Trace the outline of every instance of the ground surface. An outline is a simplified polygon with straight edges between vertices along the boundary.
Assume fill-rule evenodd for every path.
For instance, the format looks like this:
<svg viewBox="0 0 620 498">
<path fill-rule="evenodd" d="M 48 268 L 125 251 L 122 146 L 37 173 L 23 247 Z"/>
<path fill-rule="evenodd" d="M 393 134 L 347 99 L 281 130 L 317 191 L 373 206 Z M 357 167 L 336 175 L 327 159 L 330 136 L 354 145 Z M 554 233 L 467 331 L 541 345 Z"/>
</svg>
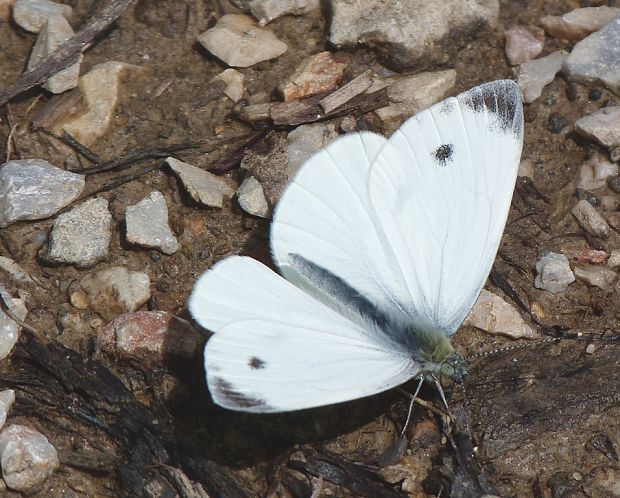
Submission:
<svg viewBox="0 0 620 498">
<path fill-rule="evenodd" d="M 585 354 L 586 341 L 564 341 L 555 345 L 522 350 L 474 360 L 466 386 L 468 395 L 467 411 L 478 458 L 487 477 L 501 496 L 563 496 L 613 496 L 586 486 L 602 472 L 618 486 L 620 473 L 613 474 L 620 445 L 620 369 L 617 344 L 598 340 L 594 354 Z M 406 413 L 406 402 L 396 393 L 298 414 L 258 417 L 225 412 L 213 406 L 206 393 L 200 364 L 178 367 L 173 373 L 184 381 L 179 395 L 166 397 L 162 373 L 108 362 L 107 366 L 130 387 L 123 396 L 132 396 L 165 421 L 160 443 L 149 443 L 168 465 L 183 468 L 216 496 L 302 496 L 320 481 L 307 481 L 297 470 L 309 468 L 323 449 L 355 462 L 381 467 L 377 460 L 392 443 Z M 103 61 L 118 60 L 144 67 L 125 82 L 115 121 L 107 136 L 92 147 L 102 158 L 111 159 L 138 147 L 224 138 L 253 131 L 230 116 L 232 102 L 211 92 L 210 79 L 224 68 L 194 41 L 221 13 L 209 1 L 139 1 L 87 52 L 82 72 Z M 598 101 L 588 99 L 589 88 L 578 86 L 576 100 L 567 99 L 568 83 L 558 77 L 535 103 L 526 107 L 524 156 L 534 162 L 534 183 L 548 203 L 520 191 L 516 196 L 495 268 L 507 279 L 526 303 L 538 302 L 546 313 L 540 322 L 597 334 L 618 329 L 619 295 L 577 283 L 557 297 L 534 288 L 535 263 L 543 252 L 551 250 L 569 255 L 589 246 L 570 214 L 578 168 L 597 148 L 576 138 L 572 126 L 576 119 L 618 99 L 604 89 Z M 153 296 L 150 307 L 187 317 L 186 300 L 196 278 L 216 261 L 231 253 L 264 253 L 267 222 L 244 214 L 233 200 L 220 209 L 205 209 L 192 202 L 170 172 L 163 168 L 100 195 L 108 199 L 116 224 L 107 265 L 120 264 L 150 274 Z M 105 411 L 110 428 L 104 432 L 72 424 L 58 398 L 39 404 L 20 402 L 20 392 L 29 364 L 27 346 L 20 358 L 5 362 L 1 371 L 18 394 L 12 420 L 39 428 L 63 452 L 104 455 L 113 462 L 100 472 L 65 464 L 39 496 L 115 496 L 136 491 L 115 470 L 134 441 L 131 431 L 119 430 L 110 403 L 90 404 Z M 44 284 L 30 289 L 28 323 L 43 333 L 41 339 L 56 341 L 89 359 L 93 354 L 93 336 L 101 323 L 93 313 L 73 309 L 65 289 L 84 272 L 69 266 L 45 266 L 36 257 L 54 221 L 20 223 L 0 231 L 0 252 L 16 260 Z M 516 23 L 535 24 L 542 15 L 562 13 L 579 6 L 579 2 L 542 1 L 502 3 L 500 27 L 486 31 L 461 51 L 455 66 L 457 77 L 453 95 L 488 80 L 514 76 L 503 54 L 503 29 Z M 441 437 L 439 419 L 417 405 L 412 426 L 410 454 L 400 461 L 410 476 L 411 496 L 445 496 L 445 483 L 461 479 L 453 452 Z M 324 18 L 314 15 L 278 19 L 269 26 L 290 48 L 281 58 L 244 69 L 247 94 L 272 93 L 276 83 L 308 55 L 326 49 Z M 170 257 L 126 246 L 121 222 L 126 205 L 134 204 L 156 188 L 165 194 L 173 230 L 181 237 L 183 249 Z M 22 157 L 41 157 L 62 166 L 65 154 L 42 133 L 33 133 L 28 124 L 40 92 L 36 89 L 11 102 Z M 9 23 L 0 24 L 0 87 L 5 88 L 20 76 L 35 38 Z M 461 330 L 456 340 L 465 355 L 512 343 L 471 330 Z M 362 50 L 334 52 L 349 65 L 349 76 L 378 64 L 372 52 Z M 182 158 L 200 167 L 211 167 L 231 151 L 231 145 L 205 154 L 180 154 Z M 88 18 L 98 7 L 99 1 L 75 2 L 75 19 Z M 561 113 L 570 124 L 558 134 L 546 127 L 551 112 Z M 323 479 L 324 496 L 351 496 L 357 493 Z M 124 171 L 89 177 L 86 188 L 93 191 Z M 544 54 L 563 47 L 565 43 L 547 38 Z M 189 458 L 207 461 L 198 471 L 187 462 Z M 0 132 L 5 145 L 9 129 L 3 116 Z M 463 407 L 460 391 L 454 390 L 454 407 Z M 434 391 L 422 390 L 422 398 L 437 401 Z M 236 182 L 243 176 L 236 168 L 228 174 Z M 77 325 L 67 326 L 67 316 L 75 316 Z M 298 465 L 286 465 L 291 455 Z"/>
</svg>

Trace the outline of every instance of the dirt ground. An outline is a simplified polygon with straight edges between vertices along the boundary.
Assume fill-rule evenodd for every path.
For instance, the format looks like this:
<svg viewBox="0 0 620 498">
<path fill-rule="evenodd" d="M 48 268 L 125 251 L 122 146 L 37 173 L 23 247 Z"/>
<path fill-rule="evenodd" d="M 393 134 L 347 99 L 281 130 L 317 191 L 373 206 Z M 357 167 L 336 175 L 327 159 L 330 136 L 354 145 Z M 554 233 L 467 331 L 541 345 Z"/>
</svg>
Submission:
<svg viewBox="0 0 620 498">
<path fill-rule="evenodd" d="M 494 270 L 504 276 L 528 306 L 538 302 L 543 332 L 561 334 L 575 329 L 596 336 L 472 359 L 464 403 L 460 390 L 448 387 L 451 406 L 472 435 L 446 438 L 441 417 L 416 404 L 408 447 L 400 459 L 389 456 L 407 410 L 407 400 L 397 391 L 337 406 L 284 415 L 254 416 L 223 411 L 209 400 L 200 363 L 150 370 L 108 359 L 103 366 L 93 359 L 95 329 L 102 324 L 92 312 L 71 307 L 66 287 L 85 272 L 74 267 L 45 265 L 37 256 L 54 221 L 21 222 L 0 231 L 0 253 L 15 260 L 44 284 L 27 288 L 28 323 L 42 333 L 38 338 L 25 334 L 14 355 L 0 365 L 0 388 L 16 388 L 16 401 L 9 420 L 39 429 L 57 446 L 64 464 L 37 496 L 65 497 L 164 496 L 201 496 L 181 493 L 174 468 L 201 483 L 211 496 L 310 496 L 313 489 L 323 489 L 317 496 L 400 496 L 401 481 L 411 496 L 476 496 L 486 489 L 505 497 L 620 497 L 620 363 L 618 341 L 620 298 L 617 289 L 608 293 L 576 281 L 566 292 L 555 296 L 533 287 L 536 260 L 546 251 L 562 252 L 570 258 L 590 244 L 570 214 L 579 165 L 601 149 L 576 137 L 572 125 L 579 118 L 619 99 L 603 88 L 600 100 L 589 100 L 589 87 L 568 85 L 559 75 L 535 103 L 527 105 L 523 157 L 533 161 L 535 194 L 525 186 L 518 187 Z M 196 36 L 214 24 L 221 11 L 216 3 L 206 0 L 142 0 L 128 10 L 86 53 L 81 73 L 99 63 L 116 59 L 143 67 L 123 83 L 121 102 L 109 133 L 91 148 L 105 160 L 146 146 L 206 142 L 255 132 L 232 115 L 233 103 L 215 91 L 209 81 L 226 67 L 197 45 Z M 171 171 L 161 168 L 99 195 L 108 199 L 115 224 L 109 259 L 99 266 L 121 265 L 150 274 L 153 296 L 148 306 L 190 319 L 186 307 L 188 295 L 199 274 L 229 254 L 265 255 L 268 222 L 245 214 L 233 200 L 220 209 L 203 208 L 191 200 Z M 310 54 L 329 49 L 348 65 L 347 79 L 381 63 L 370 50 L 335 50 L 325 42 L 325 20 L 319 12 L 305 16 L 280 18 L 268 25 L 290 47 L 282 57 L 243 70 L 247 95 L 273 95 L 276 84 Z M 593 2 L 503 0 L 499 28 L 483 31 L 457 55 L 454 95 L 484 81 L 515 77 L 504 56 L 503 30 L 517 23 L 536 25 L 542 15 L 559 14 Z M 124 207 L 138 202 L 156 188 L 166 196 L 173 230 L 180 238 L 183 249 L 169 257 L 131 247 L 124 241 Z M 61 167 L 67 150 L 29 124 L 35 111 L 50 97 L 35 88 L 10 102 L 20 147 L 13 153 L 23 158 L 41 157 Z M 0 88 L 5 88 L 21 76 L 36 35 L 25 33 L 10 22 L 0 23 Z M 465 356 L 514 344 L 510 340 L 462 328 L 455 341 Z M 232 142 L 209 152 L 181 152 L 178 157 L 206 169 L 215 167 L 240 144 Z M 87 191 L 94 191 L 119 176 L 136 170 L 132 168 L 87 177 Z M 87 19 L 100 8 L 100 1 L 73 1 L 74 19 Z M 559 134 L 548 130 L 549 114 L 560 113 L 569 123 Z M 5 148 L 9 131 L 6 107 L 2 112 L 0 147 Z M 571 45 L 547 37 L 543 55 Z M 441 407 L 433 389 L 422 389 L 421 398 Z M 620 247 L 616 232 L 608 241 L 595 241 L 608 250 Z M 244 173 L 236 167 L 225 174 L 238 184 Z M 148 486 L 164 476 L 170 488 Z M 94 424 L 76 413 L 88 413 L 102 423 Z M 471 439 L 475 460 L 463 449 Z M 76 381 L 92 382 L 87 389 L 68 383 Z M 594 354 L 584 352 L 588 343 L 595 344 Z M 34 354 L 38 341 L 49 345 Z M 270 147 L 273 134 L 260 147 Z"/>
</svg>

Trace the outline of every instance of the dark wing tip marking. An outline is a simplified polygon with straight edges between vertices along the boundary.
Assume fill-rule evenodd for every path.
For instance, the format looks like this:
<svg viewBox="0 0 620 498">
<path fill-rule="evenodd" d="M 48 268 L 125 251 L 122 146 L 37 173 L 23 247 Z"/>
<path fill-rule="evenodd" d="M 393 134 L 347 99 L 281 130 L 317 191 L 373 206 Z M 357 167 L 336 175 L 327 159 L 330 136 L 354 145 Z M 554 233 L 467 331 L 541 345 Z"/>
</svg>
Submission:
<svg viewBox="0 0 620 498">
<path fill-rule="evenodd" d="M 511 80 L 501 80 L 483 84 L 470 90 L 461 95 L 459 99 L 465 106 L 478 113 L 484 111 L 492 113 L 496 115 L 500 126 L 503 131 L 516 133 L 520 133 L 520 124 L 522 121 L 522 109 L 519 89 L 516 83 Z"/>
<path fill-rule="evenodd" d="M 212 382 L 212 394 L 214 398 L 219 398 L 225 401 L 224 405 L 241 409 L 254 409 L 259 408 L 263 411 L 269 411 L 271 407 L 265 400 L 246 395 L 240 392 L 229 382 L 219 377 L 215 377 Z"/>
<path fill-rule="evenodd" d="M 249 359 L 248 364 L 248 366 L 253 369 L 264 369 L 266 366 L 266 362 L 255 356 L 253 356 Z"/>
<path fill-rule="evenodd" d="M 436 148 L 432 155 L 436 163 L 437 163 L 441 166 L 446 166 L 448 162 L 451 162 L 453 157 L 454 148 L 453 144 L 444 144 Z"/>
</svg>

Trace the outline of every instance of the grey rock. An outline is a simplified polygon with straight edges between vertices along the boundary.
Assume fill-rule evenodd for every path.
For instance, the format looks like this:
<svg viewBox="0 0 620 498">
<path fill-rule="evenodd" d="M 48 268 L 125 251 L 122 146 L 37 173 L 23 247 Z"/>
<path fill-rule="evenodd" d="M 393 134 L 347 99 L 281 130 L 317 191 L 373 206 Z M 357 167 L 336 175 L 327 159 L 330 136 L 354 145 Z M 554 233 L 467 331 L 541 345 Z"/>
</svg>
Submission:
<svg viewBox="0 0 620 498">
<path fill-rule="evenodd" d="M 13 348 L 18 339 L 18 335 L 21 327 L 10 318 L 0 309 L 0 360 L 6 358 Z M 29 313 L 22 299 L 13 298 L 2 284 L 0 284 L 0 292 L 9 309 L 14 313 L 16 317 L 23 321 Z"/>
<path fill-rule="evenodd" d="M 452 60 L 460 47 L 485 24 L 494 27 L 498 24 L 499 2 L 495 0 L 472 0 L 465 2 L 458 0 L 447 0 L 440 2 L 429 2 L 425 0 L 394 1 L 388 2 L 381 0 L 328 0 L 325 5 L 331 14 L 331 23 L 329 29 L 329 41 L 338 47 L 354 47 L 361 43 L 375 49 L 399 69 L 412 68 L 419 70 L 439 64 L 446 64 Z"/>
<path fill-rule="evenodd" d="M 32 69 L 40 62 L 45 59 L 67 40 L 72 37 L 74 33 L 66 18 L 61 15 L 54 15 L 49 17 L 43 28 L 39 33 L 37 40 L 32 50 L 28 63 L 28 70 Z M 44 88 L 52 93 L 61 93 L 67 90 L 74 88 L 78 85 L 80 66 L 83 56 L 80 54 L 78 61 L 70 66 L 50 76 L 42 86 Z"/>
<path fill-rule="evenodd" d="M 228 14 L 221 17 L 215 26 L 198 36 L 198 40 L 207 50 L 230 66 L 237 67 L 248 67 L 263 61 L 279 57 L 287 50 L 287 45 L 281 41 L 269 30 L 259 27 L 251 17 L 239 14 Z"/>
<path fill-rule="evenodd" d="M 598 30 L 620 15 L 620 9 L 606 6 L 588 7 L 575 9 L 561 16 L 543 16 L 540 21 L 545 30 L 550 36 L 575 41 L 581 40 L 586 36 Z"/>
<path fill-rule="evenodd" d="M 575 282 L 575 277 L 570 267 L 568 258 L 563 254 L 547 252 L 536 264 L 537 275 L 535 279 L 534 284 L 537 288 L 542 289 L 555 294 L 565 291 L 570 283 Z"/>
<path fill-rule="evenodd" d="M 377 91 L 383 84 L 387 85 L 388 97 L 390 104 L 375 111 L 383 123 L 386 134 L 391 134 L 408 118 L 442 100 L 453 87 L 456 80 L 456 70 L 450 70 L 428 72 L 412 75 L 388 77 L 378 80 L 368 92 Z"/>
<path fill-rule="evenodd" d="M 517 81 L 522 93 L 522 101 L 525 103 L 532 103 L 541 96 L 543 88 L 548 84 L 552 82 L 556 75 L 561 69 L 564 62 L 568 55 L 566 51 L 557 51 L 544 57 L 538 59 L 527 61 L 520 65 L 518 71 Z"/>
<path fill-rule="evenodd" d="M 244 89 L 244 75 L 237 70 L 229 68 L 225 70 L 210 81 L 213 82 L 222 81 L 226 86 L 223 91 L 226 96 L 234 102 L 236 102 L 242 98 Z"/>
<path fill-rule="evenodd" d="M 20 283 L 30 284 L 34 282 L 32 276 L 17 263 L 11 259 L 0 255 L 0 270 L 8 273 L 13 280 Z"/>
<path fill-rule="evenodd" d="M 620 169 L 618 165 L 611 162 L 599 156 L 594 156 L 580 166 L 579 172 L 578 187 L 587 190 L 595 190 L 605 186 L 607 178 L 618 173 Z"/>
<path fill-rule="evenodd" d="M 150 290 L 150 279 L 146 273 L 130 270 L 122 266 L 118 266 L 95 271 L 87 274 L 78 281 L 72 283 L 69 290 L 70 303 L 81 310 L 89 307 L 106 320 L 110 320 L 123 313 L 134 311 L 147 302 L 151 295 Z"/>
<path fill-rule="evenodd" d="M 620 16 L 596 32 L 576 44 L 570 54 L 563 63 L 562 71 L 569 80 L 586 83 L 601 83 L 615 93 L 620 96 Z"/>
<path fill-rule="evenodd" d="M 26 30 L 37 34 L 45 25 L 49 18 L 56 15 L 61 15 L 70 20 L 72 13 L 72 9 L 70 6 L 61 4 L 48 0 L 16 0 L 13 10 L 13 18 L 18 25 Z"/>
<path fill-rule="evenodd" d="M 333 127 L 324 123 L 315 123 L 311 124 L 300 125 L 288 134 L 287 139 L 287 144 L 288 164 L 286 170 L 286 175 L 290 180 L 295 174 L 304 162 L 320 149 L 326 145 L 338 136 Z"/>
<path fill-rule="evenodd" d="M 168 223 L 168 210 L 164 196 L 158 191 L 153 191 L 136 205 L 126 207 L 126 214 L 127 240 L 131 243 L 140 245 L 151 248 L 156 248 L 165 254 L 174 254 L 180 247 L 178 242 L 171 230 Z"/>
<path fill-rule="evenodd" d="M 607 292 L 611 291 L 619 276 L 617 273 L 610 269 L 599 265 L 584 265 L 575 267 L 574 272 L 576 279 L 585 283 L 588 285 L 597 287 Z"/>
<path fill-rule="evenodd" d="M 8 487 L 13 490 L 28 494 L 37 491 L 42 484 L 59 468 L 59 461 L 56 450 L 44 435 L 37 431 L 25 426 L 12 424 L 0 431 L 0 463 L 2 470 L 2 477 Z"/>
<path fill-rule="evenodd" d="M 240 206 L 243 210 L 249 214 L 265 218 L 269 213 L 269 207 L 261 184 L 254 177 L 250 176 L 245 178 L 237 191 L 237 199 Z"/>
<path fill-rule="evenodd" d="M 46 218 L 54 214 L 77 198 L 83 190 L 85 183 L 83 175 L 62 170 L 41 159 L 27 159 L 25 160 L 12 160 L 0 166 L 0 228 L 4 228 L 19 220 L 33 220 Z"/>
<path fill-rule="evenodd" d="M 576 121 L 575 126 L 576 130 L 585 137 L 598 141 L 602 145 L 609 148 L 620 146 L 620 106 L 604 107 L 587 116 L 583 117 Z"/>
<path fill-rule="evenodd" d="M 169 157 L 165 160 L 172 170 L 178 175 L 186 189 L 193 199 L 207 206 L 222 208 L 224 198 L 231 198 L 234 193 L 234 189 L 225 178 L 218 176 L 194 166 L 171 157 Z"/>
<path fill-rule="evenodd" d="M 608 224 L 590 203 L 586 200 L 581 200 L 572 208 L 571 212 L 575 217 L 582 228 L 595 237 L 605 238 L 609 237 L 611 230 Z"/>
<path fill-rule="evenodd" d="M 12 389 L 8 389 L 0 392 L 0 430 L 4 425 L 9 411 L 11 407 L 15 400 L 15 394 Z"/>
<path fill-rule="evenodd" d="M 539 336 L 524 320 L 519 313 L 516 308 L 497 295 L 483 289 L 469 314 L 463 323 L 463 325 L 473 326 L 489 333 L 505 335 L 514 338 L 535 338 Z"/>
<path fill-rule="evenodd" d="M 95 198 L 84 202 L 70 211 L 59 215 L 55 221 L 47 246 L 41 250 L 40 256 L 45 260 L 54 263 L 73 264 L 80 268 L 91 267 L 108 256 L 108 249 L 112 234 L 112 217 L 108 209 L 108 200 L 101 198 Z"/>
<path fill-rule="evenodd" d="M 277 18 L 286 15 L 304 15 L 314 10 L 319 8 L 320 0 L 250 0 L 249 7 L 251 14 L 258 19 L 260 25 L 263 26 L 268 23 Z"/>
<path fill-rule="evenodd" d="M 517 65 L 537 57 L 541 52 L 544 47 L 544 31 L 539 28 L 527 28 L 521 25 L 516 25 L 505 31 L 505 53 L 511 65 Z"/>
<path fill-rule="evenodd" d="M 610 254 L 609 258 L 607 262 L 607 266 L 612 269 L 616 269 L 616 268 L 620 267 L 620 249 L 613 249 Z"/>
</svg>

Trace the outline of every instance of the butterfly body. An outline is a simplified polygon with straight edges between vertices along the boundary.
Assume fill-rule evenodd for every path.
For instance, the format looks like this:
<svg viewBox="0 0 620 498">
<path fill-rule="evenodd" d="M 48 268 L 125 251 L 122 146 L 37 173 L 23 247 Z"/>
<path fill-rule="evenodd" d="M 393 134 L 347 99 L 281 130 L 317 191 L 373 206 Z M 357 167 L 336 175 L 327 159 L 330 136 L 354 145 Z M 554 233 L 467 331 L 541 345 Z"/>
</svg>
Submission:
<svg viewBox="0 0 620 498">
<path fill-rule="evenodd" d="M 501 238 L 517 173 L 523 137 L 523 114 L 518 87 L 513 81 L 502 80 L 481 85 L 437 104 L 409 119 L 389 139 L 365 132 L 340 137 L 309 159 L 286 188 L 275 210 L 271 231 L 272 256 L 280 275 L 251 258 L 235 256 L 224 259 L 200 277 L 190 298 L 189 309 L 198 323 L 215 333 L 205 348 L 206 379 L 215 402 L 230 409 L 260 413 L 290 411 L 346 401 L 390 389 L 414 377 L 461 379 L 466 373 L 465 361 L 449 342 L 478 297 L 491 268 Z"/>
</svg>

